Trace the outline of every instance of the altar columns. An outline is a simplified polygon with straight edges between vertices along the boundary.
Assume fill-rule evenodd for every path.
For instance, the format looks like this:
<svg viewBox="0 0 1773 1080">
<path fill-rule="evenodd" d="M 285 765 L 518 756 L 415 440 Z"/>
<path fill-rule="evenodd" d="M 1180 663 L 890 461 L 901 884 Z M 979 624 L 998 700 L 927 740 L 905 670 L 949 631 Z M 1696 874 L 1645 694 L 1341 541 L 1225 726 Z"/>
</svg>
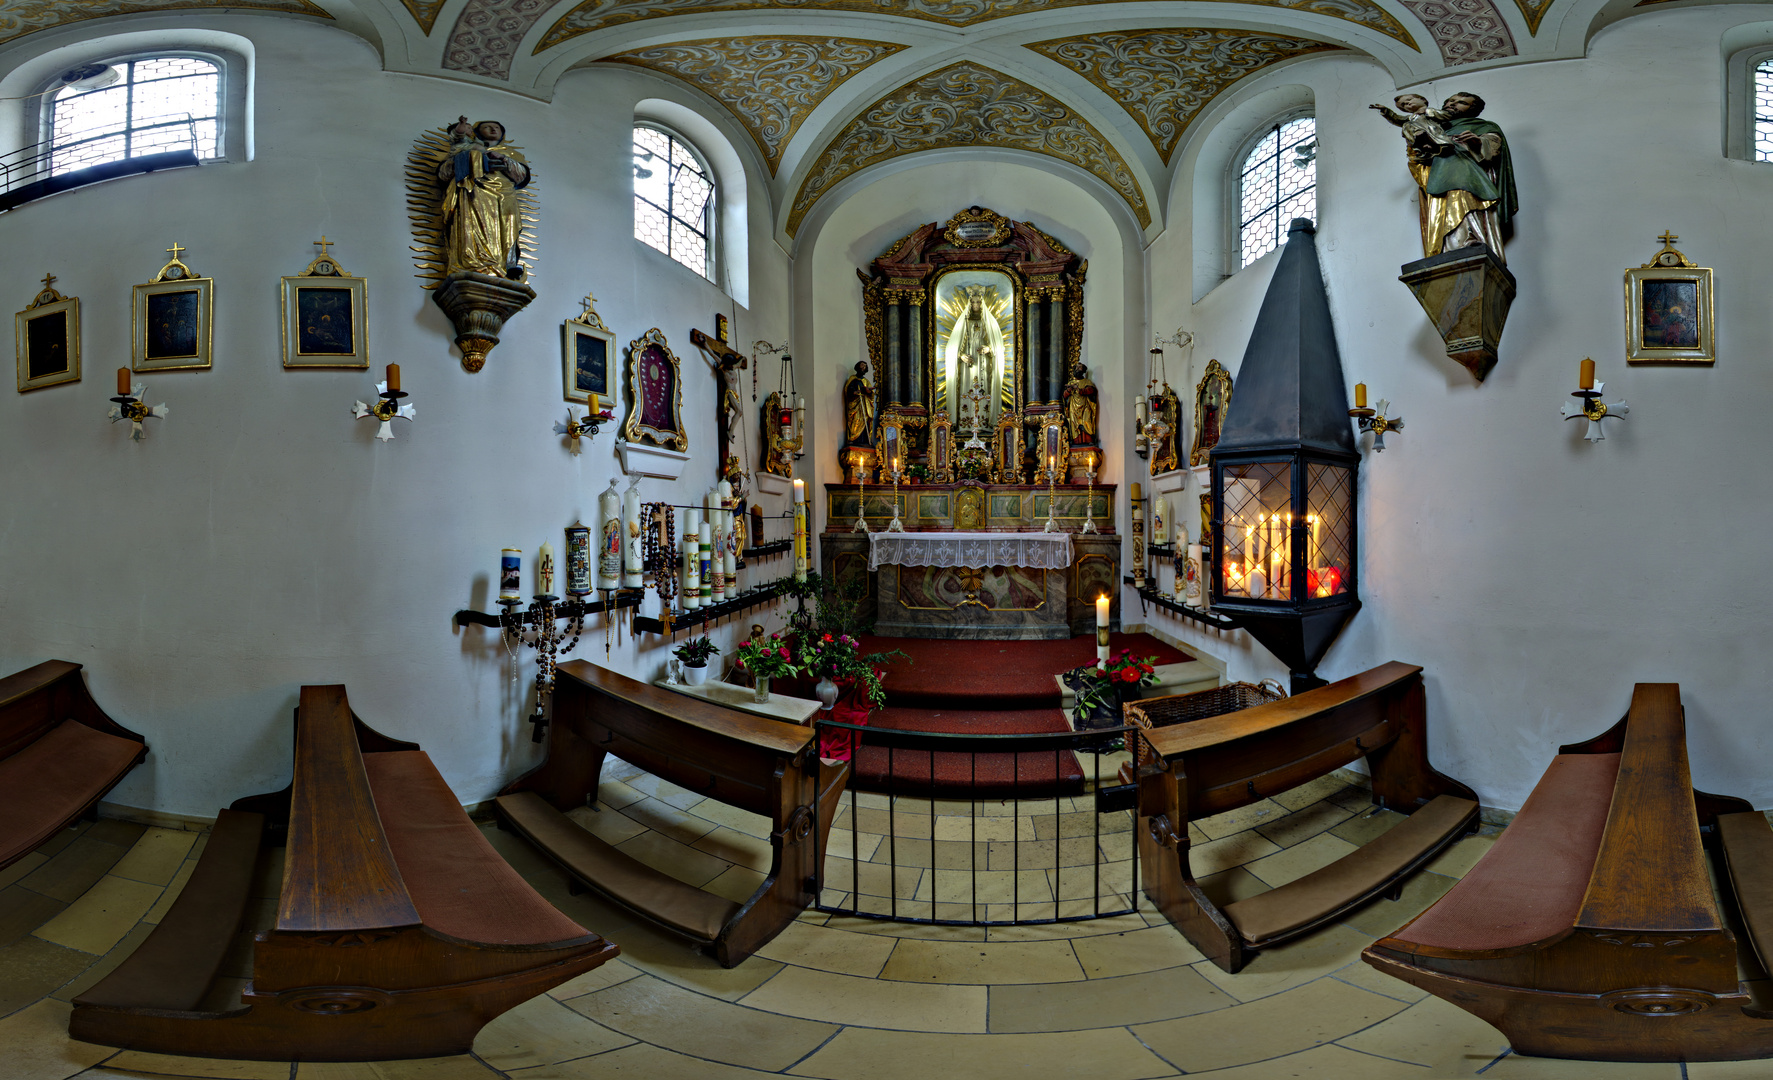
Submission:
<svg viewBox="0 0 1773 1080">
<path fill-rule="evenodd" d="M 889 362 L 886 378 L 879 380 L 883 383 L 888 406 L 899 406 L 906 403 L 905 382 L 904 345 L 902 331 L 902 306 L 897 297 L 892 297 L 886 307 L 885 318 L 886 346 Z"/>
<path fill-rule="evenodd" d="M 920 296 L 913 296 L 907 310 L 909 325 L 906 343 L 907 367 L 910 385 L 909 393 L 905 400 L 907 404 L 920 405 L 924 402 L 923 377 L 924 371 L 924 360 L 923 305 Z"/>
</svg>

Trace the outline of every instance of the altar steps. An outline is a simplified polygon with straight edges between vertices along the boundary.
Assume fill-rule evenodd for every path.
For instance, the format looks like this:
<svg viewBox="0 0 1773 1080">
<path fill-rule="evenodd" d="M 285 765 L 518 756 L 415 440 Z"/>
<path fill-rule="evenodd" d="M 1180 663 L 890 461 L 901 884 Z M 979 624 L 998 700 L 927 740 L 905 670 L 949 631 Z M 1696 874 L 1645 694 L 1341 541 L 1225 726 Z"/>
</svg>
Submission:
<svg viewBox="0 0 1773 1080">
<path fill-rule="evenodd" d="M 1061 708 L 1065 699 L 1056 677 L 1059 673 L 1093 661 L 1097 652 L 1093 635 L 1054 640 L 954 640 L 863 635 L 862 653 L 902 650 L 912 662 L 893 664 L 885 681 L 888 707 L 930 709 L 1032 710 Z M 1160 665 L 1198 664 L 1193 657 L 1144 633 L 1114 633 L 1110 637 L 1111 652 L 1130 648 L 1139 657 L 1153 656 Z M 1026 730 L 1056 730 L 1044 727 Z"/>
</svg>

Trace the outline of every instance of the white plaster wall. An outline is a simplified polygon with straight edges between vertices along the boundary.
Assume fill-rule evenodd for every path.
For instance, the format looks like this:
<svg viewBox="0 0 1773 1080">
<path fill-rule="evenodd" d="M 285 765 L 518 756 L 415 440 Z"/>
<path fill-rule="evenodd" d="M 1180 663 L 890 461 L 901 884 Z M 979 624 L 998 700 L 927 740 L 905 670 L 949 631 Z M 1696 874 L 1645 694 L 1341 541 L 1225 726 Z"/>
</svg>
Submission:
<svg viewBox="0 0 1773 1080">
<path fill-rule="evenodd" d="M 867 359 L 858 269 L 863 269 L 902 236 L 931 221 L 943 222 L 970 205 L 985 206 L 1013 220 L 1030 221 L 1089 262 L 1085 286 L 1086 313 L 1082 357 L 1098 387 L 1103 444 L 1112 447 L 1131 438 L 1126 418 L 1143 339 L 1143 264 L 1136 226 L 1127 214 L 1104 205 L 1095 192 L 1040 167 L 1032 156 L 1005 157 L 931 155 L 927 163 L 887 173 L 848 194 L 836 207 L 810 218 L 798 239 L 795 265 L 796 337 L 810 344 L 811 391 L 808 395 L 812 470 L 817 485 L 841 480 L 837 457 L 843 428 L 840 389 L 858 360 Z M 1109 454 L 1100 480 L 1119 485 L 1125 481 L 1125 459 Z"/>
<path fill-rule="evenodd" d="M 1348 382 L 1364 381 L 1410 423 L 1362 465 L 1362 597 L 1365 603 L 1318 671 L 1332 680 L 1394 658 L 1426 667 L 1433 756 L 1440 769 L 1475 786 L 1486 804 L 1518 808 L 1560 744 L 1596 735 L 1625 713 L 1636 681 L 1681 683 L 1695 784 L 1767 805 L 1773 801 L 1773 743 L 1765 713 L 1770 582 L 1763 568 L 1773 516 L 1772 436 L 1757 411 L 1773 386 L 1765 354 L 1773 319 L 1765 294 L 1773 263 L 1765 228 L 1773 168 L 1720 156 L 1722 33 L 1754 16 L 1750 10 L 1697 9 L 1638 16 L 1600 32 L 1587 59 L 1476 73 L 1419 87 L 1435 101 L 1458 89 L 1477 91 L 1509 137 L 1523 205 L 1507 261 L 1520 282 L 1496 369 L 1482 386 L 1451 360 L 1409 291 L 1396 280 L 1399 264 L 1421 257 L 1413 196 L 1397 131 L 1365 108 L 1397 92 L 1375 64 L 1351 58 L 1313 58 L 1246 88 L 1304 83 L 1315 96 L 1321 134 L 1319 246 Z M 1716 268 L 1719 363 L 1713 368 L 1626 367 L 1621 275 L 1648 260 L 1665 228 L 1698 264 Z M 1271 255 L 1190 304 L 1193 237 L 1184 224 L 1151 248 L 1153 325 L 1196 330 L 1195 373 L 1213 356 L 1236 372 L 1275 259 Z M 1584 356 L 1594 357 L 1609 400 L 1628 399 L 1632 413 L 1594 446 L 1558 416 Z M 1233 678 L 1285 675 L 1271 656 L 1240 633 L 1222 636 L 1158 617 L 1176 635 L 1226 658 Z M 1171 199 L 1190 198 L 1188 155 Z"/>
<path fill-rule="evenodd" d="M 749 243 L 750 309 L 632 237 L 630 122 L 636 100 L 665 97 L 701 110 L 733 140 L 758 201 L 766 189 L 754 149 L 706 101 L 634 69 L 586 70 L 566 76 L 553 103 L 382 70 L 372 46 L 339 30 L 288 20 L 181 15 L 248 37 L 256 44 L 256 160 L 129 179 L 54 197 L 0 217 L 0 240 L 16 256 L 8 289 L 17 310 L 46 270 L 83 303 L 85 380 L 0 401 L 0 566 L 0 668 L 9 672 L 54 656 L 82 662 L 99 705 L 150 740 L 152 755 L 110 797 L 123 804 L 198 816 L 289 779 L 290 713 L 302 683 L 345 683 L 354 709 L 373 727 L 425 746 L 464 803 L 481 800 L 536 759 L 527 724 L 535 654 L 525 649 L 515 690 L 505 652 L 493 631 L 452 625 L 458 607 L 490 608 L 500 547 L 523 548 L 529 590 L 535 550 L 576 520 L 595 522 L 597 494 L 619 470 L 609 429 L 575 458 L 550 428 L 563 417 L 559 328 L 588 290 L 622 345 L 658 325 L 684 363 L 683 413 L 695 457 L 680 484 L 642 480 L 643 499 L 695 500 L 713 482 L 715 382 L 687 333 L 728 312 L 736 342 L 788 333 L 787 258 L 770 238 L 768 206 L 754 204 Z M 460 113 L 503 120 L 534 163 L 542 208 L 536 302 L 513 318 L 481 374 L 463 372 L 448 322 L 413 276 L 401 170 L 414 137 Z M 213 371 L 145 375 L 149 398 L 173 408 L 140 445 L 104 420 L 116 367 L 128 364 L 130 286 L 151 278 L 175 239 L 194 269 L 217 280 Z M 278 278 L 306 267 L 323 232 L 346 269 L 369 278 L 371 372 L 283 371 L 278 356 Z M 389 362 L 399 362 L 418 417 L 384 446 L 349 411 Z M 625 634 L 607 664 L 650 680 L 661 671 L 669 649 L 652 636 L 639 647 Z M 605 664 L 600 617 L 574 654 Z M 744 615 L 714 634 L 724 649 L 753 618 Z"/>
</svg>

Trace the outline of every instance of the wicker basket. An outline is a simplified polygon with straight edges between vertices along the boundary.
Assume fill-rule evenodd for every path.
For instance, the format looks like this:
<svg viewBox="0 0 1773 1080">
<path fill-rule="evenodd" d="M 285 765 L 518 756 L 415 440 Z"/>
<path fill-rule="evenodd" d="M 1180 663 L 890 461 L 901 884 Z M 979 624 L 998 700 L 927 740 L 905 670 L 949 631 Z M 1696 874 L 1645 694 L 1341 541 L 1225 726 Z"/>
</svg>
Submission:
<svg viewBox="0 0 1773 1080">
<path fill-rule="evenodd" d="M 1146 730 L 1178 724 L 1237 711 L 1279 700 L 1288 695 L 1275 680 L 1265 680 L 1260 684 L 1240 682 L 1192 693 L 1149 698 L 1127 703 L 1123 709 L 1128 723 Z M 1144 764 L 1152 752 L 1143 736 L 1133 739 L 1133 773 Z"/>
</svg>

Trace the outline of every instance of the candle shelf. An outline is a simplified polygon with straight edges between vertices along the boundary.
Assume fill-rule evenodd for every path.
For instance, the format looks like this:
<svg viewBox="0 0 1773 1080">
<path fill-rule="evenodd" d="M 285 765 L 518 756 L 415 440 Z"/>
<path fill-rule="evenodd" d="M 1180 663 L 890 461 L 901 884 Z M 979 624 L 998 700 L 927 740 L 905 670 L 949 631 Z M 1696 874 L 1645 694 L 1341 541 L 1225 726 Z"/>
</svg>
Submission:
<svg viewBox="0 0 1773 1080">
<path fill-rule="evenodd" d="M 746 559 L 775 555 L 785 553 L 792 549 L 793 543 L 791 537 L 780 540 L 766 543 L 743 549 L 740 555 Z"/>
<path fill-rule="evenodd" d="M 1172 559 L 1177 555 L 1175 545 L 1170 543 L 1152 543 L 1147 546 L 1147 551 L 1153 558 L 1167 558 Z"/>
<path fill-rule="evenodd" d="M 659 618 L 636 616 L 632 620 L 633 631 L 674 635 L 681 630 L 688 630 L 711 623 L 776 599 L 786 593 L 788 579 L 784 578 L 754 588 L 736 597 L 694 609 L 666 612 Z"/>
<path fill-rule="evenodd" d="M 1154 587 L 1147 587 L 1134 590 L 1140 596 L 1142 613 L 1154 607 L 1222 631 L 1238 628 L 1238 623 L 1233 619 L 1208 611 L 1188 607 L 1180 602 L 1160 596 Z M 1133 580 L 1130 574 L 1123 579 L 1126 584 L 1131 585 Z"/>
<path fill-rule="evenodd" d="M 488 613 L 465 609 L 456 612 L 454 618 L 458 626 L 479 625 L 506 630 L 534 627 L 539 623 L 541 608 L 538 604 L 521 611 L 515 609 L 515 602 L 507 602 L 507 610 L 499 613 Z M 554 619 L 571 619 L 615 609 L 640 607 L 643 592 L 639 589 L 615 590 L 614 599 L 610 602 L 583 600 L 569 600 L 561 602 L 551 597 Z"/>
</svg>

